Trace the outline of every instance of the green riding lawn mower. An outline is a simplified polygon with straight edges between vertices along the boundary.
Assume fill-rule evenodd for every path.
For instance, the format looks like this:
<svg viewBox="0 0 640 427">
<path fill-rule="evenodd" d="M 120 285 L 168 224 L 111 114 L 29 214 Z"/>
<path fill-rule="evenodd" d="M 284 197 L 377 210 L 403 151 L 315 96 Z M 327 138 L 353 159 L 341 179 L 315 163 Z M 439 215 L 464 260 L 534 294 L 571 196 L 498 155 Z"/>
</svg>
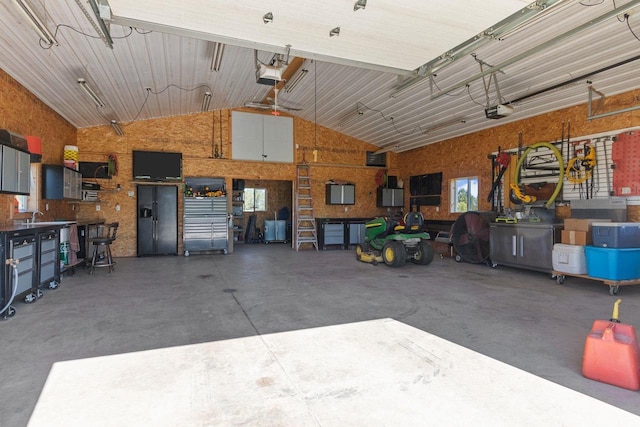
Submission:
<svg viewBox="0 0 640 427">
<path fill-rule="evenodd" d="M 365 224 L 365 243 L 356 245 L 356 256 L 359 261 L 375 264 L 382 262 L 391 267 L 398 267 L 404 265 L 408 259 L 415 264 L 427 265 L 433 260 L 434 254 L 433 249 L 429 241 L 430 237 L 428 233 L 422 230 L 424 223 L 424 218 L 420 212 L 412 212 L 405 215 L 402 222 L 388 217 L 381 217 L 373 219 Z"/>
</svg>

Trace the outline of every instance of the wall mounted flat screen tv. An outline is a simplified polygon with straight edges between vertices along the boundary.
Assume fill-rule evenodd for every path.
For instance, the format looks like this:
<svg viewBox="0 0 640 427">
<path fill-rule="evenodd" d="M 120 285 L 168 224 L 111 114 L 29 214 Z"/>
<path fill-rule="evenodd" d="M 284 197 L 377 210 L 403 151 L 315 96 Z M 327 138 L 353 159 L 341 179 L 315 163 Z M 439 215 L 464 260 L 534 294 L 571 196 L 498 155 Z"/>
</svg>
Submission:
<svg viewBox="0 0 640 427">
<path fill-rule="evenodd" d="M 182 181 L 182 153 L 168 152 L 140 151 L 133 151 L 133 163 L 132 167 L 134 180 L 165 181 Z"/>
</svg>

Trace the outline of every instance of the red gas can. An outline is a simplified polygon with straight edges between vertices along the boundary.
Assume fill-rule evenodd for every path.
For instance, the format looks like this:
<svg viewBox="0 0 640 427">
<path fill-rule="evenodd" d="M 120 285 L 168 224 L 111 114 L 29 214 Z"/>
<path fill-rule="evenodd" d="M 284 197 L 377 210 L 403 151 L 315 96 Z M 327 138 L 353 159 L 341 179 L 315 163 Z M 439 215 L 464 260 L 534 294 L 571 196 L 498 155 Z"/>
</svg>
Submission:
<svg viewBox="0 0 640 427">
<path fill-rule="evenodd" d="M 583 375 L 588 378 L 625 388 L 632 390 L 640 390 L 640 351 L 635 331 L 632 325 L 618 323 L 618 306 L 621 301 L 619 298 L 614 305 L 613 316 L 611 320 L 596 320 L 586 340 L 583 357 Z"/>
</svg>

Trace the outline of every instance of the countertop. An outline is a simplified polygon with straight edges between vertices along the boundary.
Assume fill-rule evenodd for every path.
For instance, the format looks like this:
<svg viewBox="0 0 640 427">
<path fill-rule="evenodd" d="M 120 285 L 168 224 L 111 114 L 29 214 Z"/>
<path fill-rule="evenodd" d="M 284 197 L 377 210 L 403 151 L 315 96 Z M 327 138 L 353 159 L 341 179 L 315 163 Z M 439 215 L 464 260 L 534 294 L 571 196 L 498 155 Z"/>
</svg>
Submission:
<svg viewBox="0 0 640 427">
<path fill-rule="evenodd" d="M 44 221 L 43 222 L 27 223 L 21 223 L 4 225 L 0 225 L 0 233 L 8 233 L 20 231 L 25 231 L 36 230 L 46 228 L 50 229 L 53 228 L 61 228 L 77 222 L 75 221 L 54 221 L 50 222 Z"/>
</svg>

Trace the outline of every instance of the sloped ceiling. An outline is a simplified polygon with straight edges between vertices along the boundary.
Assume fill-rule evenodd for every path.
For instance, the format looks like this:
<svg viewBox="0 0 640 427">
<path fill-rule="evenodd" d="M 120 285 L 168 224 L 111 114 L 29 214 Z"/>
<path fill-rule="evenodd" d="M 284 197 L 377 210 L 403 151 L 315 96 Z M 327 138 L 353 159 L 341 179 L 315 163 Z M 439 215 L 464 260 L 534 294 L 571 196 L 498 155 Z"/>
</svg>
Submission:
<svg viewBox="0 0 640 427">
<path fill-rule="evenodd" d="M 272 87 L 256 83 L 254 49 L 260 62 L 271 63 L 275 54 L 302 59 L 294 66 L 308 71 L 293 91 L 278 90 L 279 107 L 296 107 L 289 113 L 364 140 L 387 150 L 402 151 L 483 129 L 585 102 L 589 84 L 608 96 L 640 87 L 640 73 L 636 72 L 640 55 L 640 14 L 635 13 L 640 0 L 563 0 L 547 10 L 535 22 L 503 38 L 482 38 L 481 42 L 433 74 L 420 85 L 399 96 L 391 97 L 401 80 L 424 72 L 424 65 L 511 15 L 527 9 L 528 2 L 514 0 L 414 1 L 370 0 L 364 9 L 353 11 L 355 0 L 301 1 L 272 0 L 232 2 L 217 0 L 180 1 L 110 0 L 112 49 L 101 40 L 95 26 L 97 19 L 86 0 L 26 0 L 60 43 L 51 47 L 43 42 L 12 0 L 0 0 L 0 67 L 77 128 L 108 124 L 111 119 L 119 122 L 126 133 L 127 122 L 199 112 L 205 91 L 212 92 L 210 110 L 242 107 L 247 101 L 262 102 L 275 95 Z M 486 119 L 484 108 L 498 103 L 511 104 L 515 113 L 498 120 Z M 76 82 L 82 76 L 107 105 L 100 108 L 93 104 Z M 210 70 L 213 41 L 226 43 L 219 71 Z M 329 30 L 340 26 L 340 36 L 329 37 Z M 264 24 L 262 16 L 271 11 L 274 20 Z M 479 78 L 481 70 L 494 72 Z"/>
</svg>

